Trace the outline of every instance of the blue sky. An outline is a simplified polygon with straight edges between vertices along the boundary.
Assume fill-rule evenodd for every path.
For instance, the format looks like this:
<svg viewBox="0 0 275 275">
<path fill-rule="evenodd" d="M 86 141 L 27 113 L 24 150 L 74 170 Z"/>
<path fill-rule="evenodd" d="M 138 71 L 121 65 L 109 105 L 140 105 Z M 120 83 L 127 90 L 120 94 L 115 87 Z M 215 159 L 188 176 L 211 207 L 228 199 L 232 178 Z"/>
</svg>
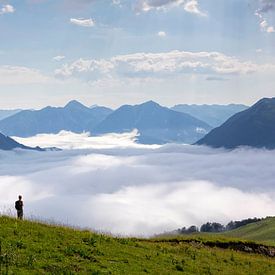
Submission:
<svg viewBox="0 0 275 275">
<path fill-rule="evenodd" d="M 251 104 L 260 98 L 275 96 L 275 4 L 273 0 L 121 0 L 0 0 L 0 89 L 1 97 L 0 108 L 38 108 L 48 105 L 63 105 L 71 99 L 77 99 L 88 105 L 98 104 L 113 107 L 128 103 L 133 104 L 152 99 L 166 106 L 182 103 L 238 103 Z"/>
</svg>

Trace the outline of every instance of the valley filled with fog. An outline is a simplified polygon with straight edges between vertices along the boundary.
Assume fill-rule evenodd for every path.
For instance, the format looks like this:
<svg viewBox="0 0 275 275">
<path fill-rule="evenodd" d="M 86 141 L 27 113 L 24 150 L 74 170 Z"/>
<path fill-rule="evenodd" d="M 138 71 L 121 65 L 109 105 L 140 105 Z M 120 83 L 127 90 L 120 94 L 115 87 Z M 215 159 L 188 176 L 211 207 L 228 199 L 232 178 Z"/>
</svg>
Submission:
<svg viewBox="0 0 275 275">
<path fill-rule="evenodd" d="M 19 142 L 28 146 L 57 147 L 64 150 L 41 152 L 22 150 L 0 151 L 0 212 L 15 215 L 14 202 L 19 194 L 23 195 L 26 216 L 101 231 L 124 235 L 146 236 L 192 225 L 198 226 L 207 221 L 225 222 L 252 217 L 264 217 L 275 213 L 274 163 L 275 151 L 243 148 L 230 151 L 222 149 L 212 149 L 207 147 L 178 144 L 156 145 L 144 145 L 135 143 L 137 133 L 111 134 L 99 137 L 91 137 L 87 134 L 77 134 L 63 131 L 58 134 L 43 134 L 28 138 L 14 138 Z"/>
</svg>

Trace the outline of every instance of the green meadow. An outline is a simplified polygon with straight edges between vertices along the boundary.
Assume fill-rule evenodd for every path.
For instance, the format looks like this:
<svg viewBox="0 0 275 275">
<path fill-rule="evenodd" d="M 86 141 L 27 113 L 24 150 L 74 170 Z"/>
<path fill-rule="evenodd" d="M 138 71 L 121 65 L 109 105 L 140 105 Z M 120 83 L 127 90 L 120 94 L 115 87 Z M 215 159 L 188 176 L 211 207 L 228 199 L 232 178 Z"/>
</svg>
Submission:
<svg viewBox="0 0 275 275">
<path fill-rule="evenodd" d="M 249 237 L 253 238 L 249 230 L 240 229 L 232 232 L 232 236 L 218 235 L 202 235 L 176 236 L 146 239 L 126 238 L 121 238 L 60 226 L 52 225 L 29 221 L 20 221 L 7 217 L 0 217 L 0 258 L 1 274 L 275 274 L 275 258 L 250 251 L 239 251 L 239 248 L 258 244 L 251 241 L 245 241 L 246 236 L 241 233 L 247 231 Z M 265 229 L 267 240 L 262 236 L 256 234 L 256 241 L 269 242 L 273 245 L 271 232 Z"/>
</svg>

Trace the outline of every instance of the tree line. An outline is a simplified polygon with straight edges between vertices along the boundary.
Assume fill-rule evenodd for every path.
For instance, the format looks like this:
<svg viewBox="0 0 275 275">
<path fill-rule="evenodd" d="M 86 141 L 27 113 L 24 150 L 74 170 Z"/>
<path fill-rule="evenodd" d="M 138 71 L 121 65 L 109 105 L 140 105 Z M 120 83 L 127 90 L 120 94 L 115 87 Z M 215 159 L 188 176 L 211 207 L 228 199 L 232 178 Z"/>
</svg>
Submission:
<svg viewBox="0 0 275 275">
<path fill-rule="evenodd" d="M 209 232 L 216 233 L 223 232 L 239 228 L 240 227 L 248 224 L 257 222 L 263 220 L 260 218 L 255 218 L 250 218 L 239 221 L 231 221 L 226 225 L 222 225 L 221 223 L 213 222 L 208 222 L 202 225 L 201 226 L 200 228 L 194 225 L 191 226 L 187 228 L 185 227 L 181 228 L 177 230 L 177 233 L 182 234 L 189 234 L 199 232 Z"/>
</svg>

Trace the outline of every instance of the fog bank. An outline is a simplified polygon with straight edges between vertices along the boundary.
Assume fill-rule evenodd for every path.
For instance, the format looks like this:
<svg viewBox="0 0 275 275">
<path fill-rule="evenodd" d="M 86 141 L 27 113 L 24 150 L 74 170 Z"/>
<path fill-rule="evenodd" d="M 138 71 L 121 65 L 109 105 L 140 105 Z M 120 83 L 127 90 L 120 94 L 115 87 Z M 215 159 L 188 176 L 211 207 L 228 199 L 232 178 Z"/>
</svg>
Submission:
<svg viewBox="0 0 275 275">
<path fill-rule="evenodd" d="M 63 132 L 56 135 L 40 135 L 30 138 L 17 140 L 31 146 L 55 146 L 66 150 L 53 152 L 33 152 L 18 150 L 11 152 L 0 151 L 0 209 L 13 208 L 14 201 L 19 193 L 24 196 L 26 214 L 70 224 L 124 235 L 149 235 L 192 225 L 200 225 L 208 220 L 226 223 L 232 220 L 271 215 L 275 214 L 274 187 L 275 170 L 273 166 L 275 157 L 275 151 L 240 149 L 232 151 L 195 146 L 174 144 L 159 146 L 138 145 L 134 142 L 136 133 L 98 137 L 90 137 L 86 134 L 77 134 Z"/>
</svg>

